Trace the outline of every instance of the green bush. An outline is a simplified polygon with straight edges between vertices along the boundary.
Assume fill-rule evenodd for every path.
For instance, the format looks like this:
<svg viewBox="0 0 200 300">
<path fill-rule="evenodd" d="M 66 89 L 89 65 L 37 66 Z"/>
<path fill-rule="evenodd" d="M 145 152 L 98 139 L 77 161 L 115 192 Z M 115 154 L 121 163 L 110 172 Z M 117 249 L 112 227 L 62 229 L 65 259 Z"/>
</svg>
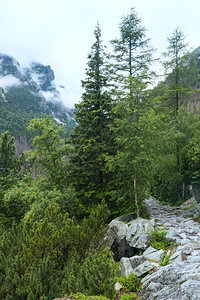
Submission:
<svg viewBox="0 0 200 300">
<path fill-rule="evenodd" d="M 129 293 L 125 294 L 125 292 L 120 298 L 120 300 L 131 300 L 136 298 L 138 296 L 134 293 Z"/>
<path fill-rule="evenodd" d="M 132 273 L 127 277 L 124 275 L 120 277 L 116 278 L 118 282 L 122 285 L 122 290 L 128 292 L 133 292 L 138 290 L 139 289 L 140 279 L 137 274 Z"/>
<path fill-rule="evenodd" d="M 100 295 L 112 299 L 115 294 L 114 284 L 115 286 L 115 269 L 114 264 L 112 260 L 112 254 L 108 248 L 105 248 L 96 252 L 90 252 L 87 257 L 83 262 L 79 264 L 74 260 L 70 263 L 69 267 L 65 271 L 66 277 L 63 282 L 63 289 L 68 293 L 76 293 L 81 292 L 88 296 L 96 295 Z"/>
<path fill-rule="evenodd" d="M 165 248 L 173 244 L 173 242 L 166 238 L 167 231 L 164 229 L 160 229 L 157 227 L 155 227 L 154 231 L 150 231 L 148 232 L 149 238 L 149 244 L 154 248 L 159 250 L 161 249 L 165 250 Z"/>
<path fill-rule="evenodd" d="M 110 299 L 102 296 L 87 296 L 81 293 L 76 293 L 78 294 L 73 294 L 69 296 L 66 296 L 73 300 L 108 300 Z"/>
</svg>

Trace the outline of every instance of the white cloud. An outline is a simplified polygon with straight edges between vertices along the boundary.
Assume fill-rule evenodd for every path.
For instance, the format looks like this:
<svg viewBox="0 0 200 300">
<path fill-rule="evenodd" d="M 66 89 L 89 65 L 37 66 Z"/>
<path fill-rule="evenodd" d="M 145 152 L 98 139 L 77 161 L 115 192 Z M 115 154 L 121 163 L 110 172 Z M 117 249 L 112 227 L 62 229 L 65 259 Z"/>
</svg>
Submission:
<svg viewBox="0 0 200 300">
<path fill-rule="evenodd" d="M 87 60 L 87 56 L 94 41 L 93 32 L 98 20 L 102 28 L 102 37 L 104 44 L 108 45 L 110 40 L 118 37 L 118 25 L 121 21 L 121 17 L 130 12 L 130 7 L 134 6 L 142 23 L 148 30 L 147 35 L 152 38 L 153 47 L 160 49 L 162 53 L 166 49 L 167 43 L 167 37 L 170 37 L 174 28 L 179 26 L 191 44 L 194 48 L 200 46 L 199 29 L 199 20 L 200 0 L 195 0 L 191 1 L 185 0 L 153 0 L 149 1 L 145 0 L 59 0 L 12 0 L 4 1 L 2 0 L 0 14 L 0 30 L 1 52 L 13 56 L 19 61 L 22 66 L 26 65 L 32 61 L 38 61 L 45 65 L 50 65 L 55 73 L 56 81 L 65 86 L 64 97 L 64 101 L 67 106 L 72 106 L 74 102 L 79 102 L 82 91 L 80 82 L 85 76 L 85 69 Z"/>
<path fill-rule="evenodd" d="M 12 86 L 17 86 L 21 84 L 20 80 L 17 78 L 11 75 L 8 75 L 4 77 L 0 77 L 0 87 L 3 87 L 1 88 L 6 89 Z"/>
<path fill-rule="evenodd" d="M 44 92 L 46 91 L 41 91 L 38 93 L 46 99 L 46 101 L 53 101 L 57 99 L 57 95 L 54 95 L 56 94 L 50 91 Z"/>
</svg>

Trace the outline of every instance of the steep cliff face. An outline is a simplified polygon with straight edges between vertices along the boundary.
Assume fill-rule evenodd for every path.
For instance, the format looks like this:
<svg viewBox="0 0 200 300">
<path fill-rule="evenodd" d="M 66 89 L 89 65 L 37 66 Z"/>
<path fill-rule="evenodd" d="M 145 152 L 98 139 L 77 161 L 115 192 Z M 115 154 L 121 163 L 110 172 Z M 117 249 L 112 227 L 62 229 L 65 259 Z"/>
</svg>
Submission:
<svg viewBox="0 0 200 300">
<path fill-rule="evenodd" d="M 0 54 L 0 104 L 1 108 L 0 113 L 0 133 L 1 133 L 7 130 L 19 140 L 24 140 L 20 137 L 25 136 L 28 140 L 30 137 L 26 130 L 26 127 L 31 119 L 35 117 L 40 117 L 42 113 L 52 116 L 58 123 L 65 124 L 67 129 L 68 135 L 75 125 L 75 121 L 73 115 L 73 110 L 68 109 L 63 105 L 60 93 L 59 92 L 54 81 L 55 77 L 54 73 L 50 66 L 45 66 L 40 63 L 34 62 L 27 68 L 23 69 L 15 58 L 4 54 Z"/>
<path fill-rule="evenodd" d="M 10 56 L 4 54 L 0 54 L 0 75 L 2 76 L 6 76 L 11 75 L 21 80 L 22 78 L 21 72 L 20 69 L 20 65 L 16 60 L 16 59 Z"/>
</svg>

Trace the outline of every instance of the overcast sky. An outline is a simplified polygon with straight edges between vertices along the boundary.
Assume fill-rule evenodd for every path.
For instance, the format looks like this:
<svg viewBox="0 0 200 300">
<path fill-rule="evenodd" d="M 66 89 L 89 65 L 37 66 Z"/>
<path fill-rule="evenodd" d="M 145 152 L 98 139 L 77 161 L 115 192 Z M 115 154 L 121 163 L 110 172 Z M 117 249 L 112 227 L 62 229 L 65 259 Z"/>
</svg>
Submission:
<svg viewBox="0 0 200 300">
<path fill-rule="evenodd" d="M 105 45 L 112 39 L 118 37 L 118 26 L 123 15 L 129 14 L 131 7 L 135 7 L 138 17 L 142 19 L 142 24 L 147 28 L 147 36 L 152 39 L 151 43 L 153 47 L 158 49 L 157 55 L 166 50 L 167 44 L 167 37 L 170 37 L 174 29 L 178 27 L 182 30 L 191 48 L 194 49 L 200 46 L 200 0 L 91 0 L 0 0 L 0 53 L 3 53 L 14 56 L 22 66 L 27 64 L 31 61 L 37 61 L 45 65 L 50 65 L 55 73 L 57 84 L 65 85 L 64 96 L 63 96 L 66 106 L 71 107 L 75 102 L 79 102 L 82 91 L 80 85 L 81 79 L 84 79 L 87 60 L 87 56 L 94 41 L 94 37 L 93 32 L 98 20 L 102 30 L 102 38 Z"/>
</svg>

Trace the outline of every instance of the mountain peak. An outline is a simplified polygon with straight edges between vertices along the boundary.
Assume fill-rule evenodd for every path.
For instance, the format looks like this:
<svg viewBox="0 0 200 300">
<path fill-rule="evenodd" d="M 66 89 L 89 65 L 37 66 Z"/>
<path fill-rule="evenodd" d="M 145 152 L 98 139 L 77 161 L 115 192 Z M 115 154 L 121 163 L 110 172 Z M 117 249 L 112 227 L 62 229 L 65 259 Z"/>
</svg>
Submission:
<svg viewBox="0 0 200 300">
<path fill-rule="evenodd" d="M 32 118 L 40 116 L 40 112 L 51 116 L 60 124 L 64 124 L 70 129 L 74 127 L 75 123 L 72 110 L 67 109 L 62 102 L 62 99 L 57 86 L 54 81 L 55 76 L 53 71 L 49 65 L 46 66 L 37 62 L 32 62 L 29 67 L 24 69 L 20 67 L 20 65 L 16 59 L 11 56 L 4 54 L 0 54 L 0 99 L 1 103 L 0 120 L 0 132 L 9 130 L 12 135 L 18 136 L 20 131 L 26 132 L 26 127 L 28 123 Z M 11 123 L 6 121 L 12 119 Z M 13 118 L 17 120 L 15 122 Z"/>
<path fill-rule="evenodd" d="M 11 75 L 21 80 L 22 78 L 21 70 L 19 62 L 13 57 L 5 54 L 0 54 L 0 75 L 4 76 Z"/>
</svg>

